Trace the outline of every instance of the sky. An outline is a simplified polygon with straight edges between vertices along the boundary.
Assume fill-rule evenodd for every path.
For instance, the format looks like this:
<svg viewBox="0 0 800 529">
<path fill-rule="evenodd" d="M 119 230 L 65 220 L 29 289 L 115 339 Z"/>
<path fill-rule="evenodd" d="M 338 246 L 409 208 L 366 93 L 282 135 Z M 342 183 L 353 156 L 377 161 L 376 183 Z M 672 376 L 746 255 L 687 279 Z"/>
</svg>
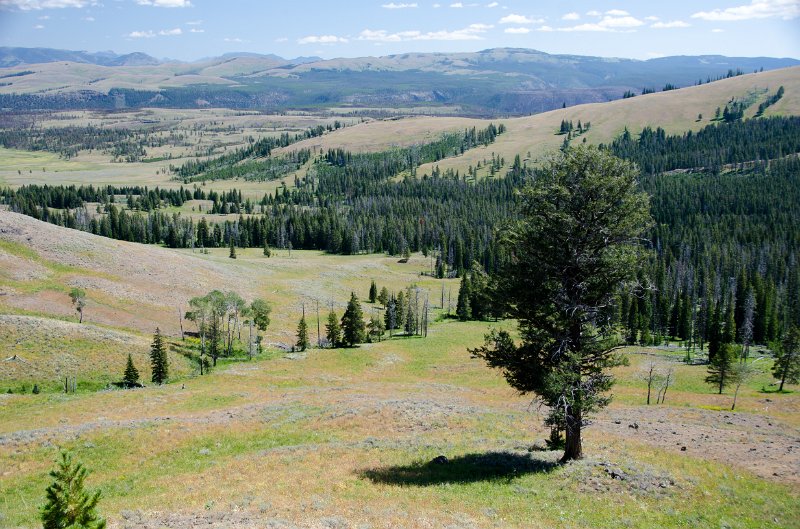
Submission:
<svg viewBox="0 0 800 529">
<path fill-rule="evenodd" d="M 800 57 L 800 0 L 683 0 L 663 1 L 641 0 L 483 0 L 479 2 L 388 0 L 260 0 L 0 0 L 0 46 L 43 47 L 89 51 L 144 52 L 160 59 L 168 58 L 188 61 L 239 51 L 276 54 L 283 57 L 316 56 L 324 58 L 374 56 L 408 52 L 463 52 L 499 47 L 533 48 L 543 52 L 644 59 L 673 55 L 718 54 L 732 56 Z"/>
</svg>

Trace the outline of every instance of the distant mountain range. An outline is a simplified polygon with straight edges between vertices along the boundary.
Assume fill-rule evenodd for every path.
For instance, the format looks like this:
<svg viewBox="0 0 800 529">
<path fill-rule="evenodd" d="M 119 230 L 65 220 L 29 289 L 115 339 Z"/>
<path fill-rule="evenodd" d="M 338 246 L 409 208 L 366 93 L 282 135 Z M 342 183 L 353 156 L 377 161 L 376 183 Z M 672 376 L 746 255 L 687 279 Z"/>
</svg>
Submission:
<svg viewBox="0 0 800 529">
<path fill-rule="evenodd" d="M 680 56 L 643 60 L 552 54 L 530 49 L 500 48 L 471 53 L 410 53 L 377 57 L 346 58 L 323 60 L 317 57 L 282 58 L 272 54 L 232 53 L 192 62 L 162 61 L 142 53 L 85 52 L 39 48 L 0 48 L 0 108 L 117 108 L 145 106 L 190 107 L 215 106 L 270 109 L 303 108 L 310 109 L 335 106 L 370 107 L 441 106 L 457 108 L 454 113 L 478 115 L 537 113 L 564 105 L 620 99 L 625 92 L 640 93 L 643 89 L 659 91 L 666 87 L 682 87 L 726 76 L 800 65 L 800 61 L 791 58 L 703 56 Z"/>
</svg>

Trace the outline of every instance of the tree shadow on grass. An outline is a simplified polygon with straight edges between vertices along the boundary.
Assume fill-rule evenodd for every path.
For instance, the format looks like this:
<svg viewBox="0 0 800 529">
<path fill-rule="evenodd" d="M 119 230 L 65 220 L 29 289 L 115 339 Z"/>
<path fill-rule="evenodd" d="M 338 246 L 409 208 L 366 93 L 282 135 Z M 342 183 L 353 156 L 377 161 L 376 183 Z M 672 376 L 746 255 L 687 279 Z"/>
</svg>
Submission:
<svg viewBox="0 0 800 529">
<path fill-rule="evenodd" d="M 508 481 L 526 474 L 550 472 L 559 465 L 556 461 L 534 458 L 527 454 L 520 454 L 509 452 L 488 452 L 477 454 L 468 454 L 456 457 L 445 462 L 414 462 L 410 464 L 375 468 L 363 471 L 361 476 L 375 483 L 404 486 L 429 486 L 447 483 L 456 483 L 463 484 L 484 481 Z"/>
</svg>

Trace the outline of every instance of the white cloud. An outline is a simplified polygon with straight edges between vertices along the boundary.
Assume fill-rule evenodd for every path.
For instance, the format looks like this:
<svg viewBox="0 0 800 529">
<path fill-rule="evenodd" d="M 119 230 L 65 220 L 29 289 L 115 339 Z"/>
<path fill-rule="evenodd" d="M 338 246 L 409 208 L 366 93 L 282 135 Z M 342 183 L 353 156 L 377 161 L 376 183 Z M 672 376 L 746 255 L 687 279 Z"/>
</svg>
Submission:
<svg viewBox="0 0 800 529">
<path fill-rule="evenodd" d="M 592 23 L 587 23 L 568 27 L 552 28 L 548 26 L 543 26 L 537 29 L 540 31 L 583 32 L 606 32 L 631 31 L 635 28 L 644 25 L 643 21 L 628 15 L 621 15 L 617 16 L 611 15 L 605 15 L 600 21 Z"/>
<path fill-rule="evenodd" d="M 513 27 L 509 28 L 505 28 L 504 33 L 511 34 L 526 34 L 530 32 L 530 28 L 522 27 Z"/>
<path fill-rule="evenodd" d="M 361 32 L 357 38 L 358 40 L 380 42 L 426 41 L 450 41 L 473 40 L 481 40 L 484 38 L 480 35 L 493 27 L 492 25 L 480 24 L 472 24 L 465 28 L 452 31 L 445 30 L 429 32 L 422 32 L 418 30 L 413 30 L 390 33 L 385 30 L 374 30 L 366 29 Z"/>
<path fill-rule="evenodd" d="M 510 14 L 500 19 L 499 24 L 532 24 L 536 22 L 527 16 L 515 14 Z"/>
<path fill-rule="evenodd" d="M 680 20 L 675 20 L 668 22 L 657 22 L 651 25 L 650 27 L 657 29 L 684 28 L 691 26 L 688 23 Z"/>
<path fill-rule="evenodd" d="M 156 36 L 156 35 L 153 31 L 149 30 L 145 31 L 134 31 L 126 35 L 130 38 L 152 38 Z"/>
<path fill-rule="evenodd" d="M 462 2 L 456 2 L 449 5 L 452 8 L 463 8 L 464 6 Z"/>
<path fill-rule="evenodd" d="M 44 29 L 45 27 L 44 25 L 38 24 L 33 27 L 34 29 L 39 30 Z"/>
<path fill-rule="evenodd" d="M 227 37 L 223 39 L 224 42 L 235 43 L 241 43 L 246 42 L 240 38 L 227 38 Z"/>
<path fill-rule="evenodd" d="M 621 17 L 622 16 L 628 16 L 629 12 L 622 10 L 617 9 L 613 9 L 605 12 L 606 15 L 613 16 Z"/>
<path fill-rule="evenodd" d="M 196 28 L 190 28 L 190 33 L 204 33 L 205 31 L 204 29 Z"/>
<path fill-rule="evenodd" d="M 537 31 L 546 32 L 551 32 L 556 30 L 550 26 L 544 25 L 537 28 L 536 29 Z"/>
<path fill-rule="evenodd" d="M 169 8 L 179 8 L 192 7 L 191 1 L 187 0 L 136 0 L 139 5 L 158 7 Z"/>
<path fill-rule="evenodd" d="M 441 6 L 441 4 L 435 3 L 431 6 L 434 8 L 440 8 Z"/>
<path fill-rule="evenodd" d="M 333 35 L 310 35 L 297 40 L 298 44 L 326 44 L 347 43 L 348 39 L 340 37 Z"/>
<path fill-rule="evenodd" d="M 724 32 L 724 30 L 719 28 L 715 28 L 710 31 L 713 33 L 720 33 Z"/>
<path fill-rule="evenodd" d="M 204 21 L 200 20 L 195 20 L 193 21 L 189 21 L 185 23 L 185 25 L 194 26 L 202 25 Z"/>
<path fill-rule="evenodd" d="M 499 6 L 499 3 L 497 2 L 492 2 L 486 5 L 487 8 L 493 8 Z"/>
<path fill-rule="evenodd" d="M 659 20 L 659 17 L 655 16 L 648 16 L 643 19 L 647 21 L 652 21 L 654 22 Z"/>
<path fill-rule="evenodd" d="M 419 7 L 417 3 L 404 3 L 396 4 L 393 2 L 388 4 L 384 4 L 380 6 L 386 9 L 398 9 L 415 8 Z"/>
<path fill-rule="evenodd" d="M 87 16 L 82 19 L 83 20 L 87 22 L 94 22 L 96 19 L 94 17 L 90 16 Z"/>
<path fill-rule="evenodd" d="M 175 29 L 163 30 L 159 31 L 159 35 L 164 36 L 177 36 L 182 34 L 182 30 L 179 28 L 173 28 Z"/>
<path fill-rule="evenodd" d="M 576 20 L 580 19 L 580 14 L 576 12 L 571 12 L 562 16 L 562 20 Z"/>
<path fill-rule="evenodd" d="M 591 10 L 586 13 L 587 16 L 599 17 L 602 16 L 602 13 L 596 10 Z"/>
<path fill-rule="evenodd" d="M 715 9 L 711 11 L 693 13 L 692 18 L 696 18 L 711 21 L 737 21 L 778 17 L 784 20 L 788 20 L 796 18 L 800 15 L 800 1 L 796 0 L 752 0 L 750 4 L 722 9 Z"/>
<path fill-rule="evenodd" d="M 11 9 L 15 8 L 23 11 L 49 9 L 66 8 L 81 8 L 96 4 L 95 0 L 0 0 L 0 8 L 7 8 Z"/>
</svg>

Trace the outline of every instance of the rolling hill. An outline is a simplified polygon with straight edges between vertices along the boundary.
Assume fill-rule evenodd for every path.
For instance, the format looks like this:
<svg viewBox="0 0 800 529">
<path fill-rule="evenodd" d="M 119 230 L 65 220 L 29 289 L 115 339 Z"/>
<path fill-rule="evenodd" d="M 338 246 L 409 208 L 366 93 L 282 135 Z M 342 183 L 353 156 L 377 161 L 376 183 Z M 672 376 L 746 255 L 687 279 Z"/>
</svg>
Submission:
<svg viewBox="0 0 800 529">
<path fill-rule="evenodd" d="M 153 106 L 172 108 L 193 108 L 205 106 L 268 109 L 303 108 L 314 109 L 341 105 L 353 107 L 458 106 L 462 114 L 482 115 L 501 114 L 525 115 L 583 103 L 608 101 L 621 98 L 626 91 L 659 90 L 668 85 L 687 86 L 741 73 L 800 65 L 796 59 L 695 56 L 666 57 L 644 61 L 627 59 L 550 54 L 530 49 L 497 48 L 474 53 L 411 53 L 387 56 L 320 60 L 316 58 L 283 59 L 274 55 L 234 54 L 192 62 L 161 62 L 141 54 L 117 55 L 110 53 L 93 54 L 58 50 L 3 48 L 0 52 L 0 65 L 14 66 L 0 69 L 0 107 L 19 109 L 38 108 L 115 108 Z"/>
</svg>

